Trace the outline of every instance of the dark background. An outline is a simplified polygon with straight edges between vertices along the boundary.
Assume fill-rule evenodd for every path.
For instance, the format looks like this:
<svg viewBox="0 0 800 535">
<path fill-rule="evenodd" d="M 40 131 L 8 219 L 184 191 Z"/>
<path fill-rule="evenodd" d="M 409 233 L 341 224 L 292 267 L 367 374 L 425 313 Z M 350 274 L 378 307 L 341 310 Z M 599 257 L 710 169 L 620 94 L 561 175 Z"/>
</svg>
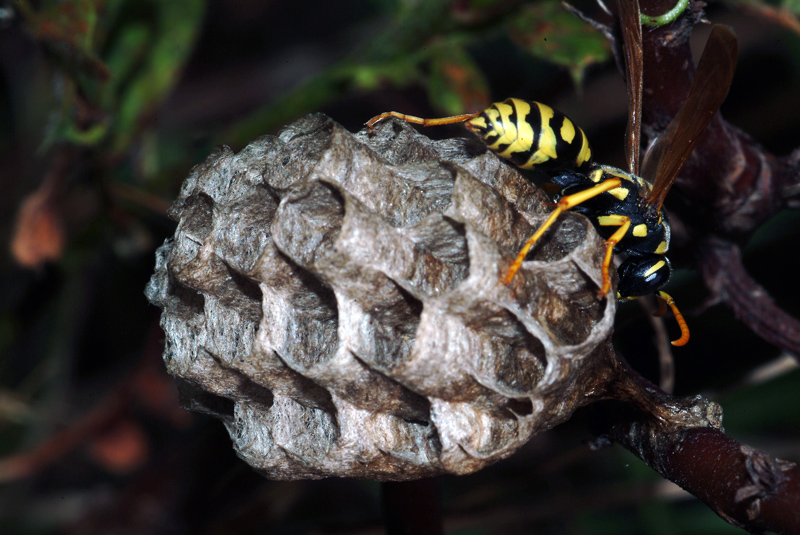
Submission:
<svg viewBox="0 0 800 535">
<path fill-rule="evenodd" d="M 598 160 L 622 167 L 626 105 L 623 81 L 609 58 L 577 70 L 593 48 L 577 44 L 558 65 L 549 61 L 564 50 L 537 55 L 532 45 L 560 32 L 560 21 L 508 30 L 528 9 L 545 9 L 546 2 L 404 2 L 398 1 L 105 1 L 99 9 L 94 1 L 0 3 L 0 228 L 3 250 L 8 252 L 21 226 L 34 229 L 22 206 L 32 198 L 38 201 L 34 242 L 55 245 L 23 266 L 18 256 L 2 254 L 0 278 L 0 533 L 382 533 L 380 483 L 349 480 L 278 482 L 264 480 L 235 457 L 221 423 L 180 410 L 175 388 L 160 362 L 159 310 L 145 302 L 143 289 L 152 271 L 155 249 L 175 228 L 164 212 L 188 171 L 220 143 L 240 150 L 248 142 L 312 111 L 324 111 L 353 132 L 375 114 L 392 109 L 427 117 L 472 110 L 509 96 L 541 100 L 564 110 L 586 130 Z M 664 480 L 618 446 L 592 452 L 581 412 L 573 420 L 536 438 L 511 458 L 470 477 L 442 477 L 438 483 L 447 533 L 738 533 L 696 500 Z M 757 338 L 720 305 L 693 316 L 708 294 L 688 264 L 668 288 L 691 321 L 692 341 L 674 352 L 677 395 L 705 394 L 724 405 L 726 431 L 738 440 L 790 460 L 800 461 L 800 376 L 794 360 Z M 730 2 L 710 4 L 708 19 L 732 25 L 740 40 L 740 64 L 722 114 L 778 156 L 800 147 L 800 37 L 796 20 L 778 10 L 758 11 Z M 772 220 L 745 244 L 746 267 L 786 311 L 800 317 L 800 288 L 794 256 L 800 233 L 799 215 L 786 211 Z M 651 325 L 635 302 L 620 307 L 617 343 L 636 369 L 658 382 L 658 366 Z M 458 126 L 425 131 L 434 138 L 464 134 Z M 591 15 L 596 5 L 577 3 Z M 572 49 L 569 33 L 561 48 Z"/>
</svg>

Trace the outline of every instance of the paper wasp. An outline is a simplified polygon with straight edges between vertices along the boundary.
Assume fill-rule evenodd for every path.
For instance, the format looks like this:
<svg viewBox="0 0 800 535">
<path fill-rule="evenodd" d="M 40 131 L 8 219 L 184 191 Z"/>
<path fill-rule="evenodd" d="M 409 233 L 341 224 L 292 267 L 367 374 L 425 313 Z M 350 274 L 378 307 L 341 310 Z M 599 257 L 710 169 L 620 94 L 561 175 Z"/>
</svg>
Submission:
<svg viewBox="0 0 800 535">
<path fill-rule="evenodd" d="M 493 104 L 484 111 L 446 118 L 426 119 L 393 112 L 382 113 L 366 123 L 370 130 L 379 122 L 389 117 L 396 117 L 411 123 L 429 126 L 464 122 L 467 128 L 480 136 L 490 149 L 521 168 L 548 169 L 550 181 L 561 188 L 554 211 L 524 245 L 504 278 L 505 284 L 510 284 L 530 249 L 565 210 L 573 210 L 589 218 L 605 241 L 606 252 L 602 266 L 603 284 L 599 291 L 600 298 L 606 296 L 611 286 L 609 271 L 614 251 L 628 254 L 618 269 L 617 297 L 625 301 L 654 293 L 671 308 L 681 329 L 681 337 L 671 343 L 678 346 L 688 343 L 689 329 L 671 297 L 661 290 L 670 278 L 671 266 L 666 254 L 669 248 L 670 228 L 661 210 L 664 200 L 684 164 L 727 95 L 735 69 L 738 48 L 736 38 L 730 29 L 717 25 L 713 27 L 685 102 L 664 132 L 647 150 L 640 170 L 639 162 L 642 106 L 642 31 L 638 0 L 619 0 L 619 6 L 629 106 L 629 118 L 625 140 L 625 149 L 629 172 L 593 162 L 587 136 L 564 115 L 541 103 L 512 99 Z"/>
</svg>

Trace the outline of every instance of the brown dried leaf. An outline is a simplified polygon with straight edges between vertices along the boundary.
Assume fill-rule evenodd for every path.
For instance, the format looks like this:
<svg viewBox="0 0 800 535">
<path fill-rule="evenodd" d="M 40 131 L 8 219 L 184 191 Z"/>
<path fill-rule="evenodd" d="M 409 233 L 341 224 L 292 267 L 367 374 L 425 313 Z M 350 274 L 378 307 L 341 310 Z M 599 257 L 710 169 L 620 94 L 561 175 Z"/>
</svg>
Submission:
<svg viewBox="0 0 800 535">
<path fill-rule="evenodd" d="M 143 465 L 147 459 L 149 451 L 149 439 L 141 424 L 130 418 L 124 418 L 115 422 L 112 426 L 93 438 L 89 445 L 90 452 L 95 461 L 109 471 L 118 474 L 126 474 Z"/>
<path fill-rule="evenodd" d="M 12 256 L 22 267 L 37 269 L 42 267 L 45 262 L 59 260 L 65 247 L 65 232 L 61 215 L 54 189 L 46 180 L 41 187 L 28 196 L 23 202 L 17 214 L 15 228 L 10 247 Z"/>
</svg>

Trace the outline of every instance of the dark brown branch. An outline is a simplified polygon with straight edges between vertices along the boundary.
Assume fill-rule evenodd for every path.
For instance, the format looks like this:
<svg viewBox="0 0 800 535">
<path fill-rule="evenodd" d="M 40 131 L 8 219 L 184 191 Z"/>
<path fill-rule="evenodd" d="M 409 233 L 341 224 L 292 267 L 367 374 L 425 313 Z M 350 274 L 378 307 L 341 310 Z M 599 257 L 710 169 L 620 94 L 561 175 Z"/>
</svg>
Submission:
<svg viewBox="0 0 800 535">
<path fill-rule="evenodd" d="M 56 433 L 40 444 L 26 451 L 0 459 L 0 483 L 25 478 L 46 468 L 60 459 L 75 448 L 97 435 L 117 422 L 124 413 L 130 401 L 130 391 L 126 388 L 121 388 L 111 394 L 98 405 L 68 427 Z"/>
<path fill-rule="evenodd" d="M 666 433 L 647 419 L 614 422 L 609 428 L 607 435 L 624 446 L 665 477 L 699 498 L 729 523 L 755 533 L 766 531 L 791 534 L 800 533 L 800 468 L 795 464 L 772 457 L 765 453 L 738 442 L 717 429 L 709 428 L 680 429 Z"/>
<path fill-rule="evenodd" d="M 629 369 L 612 388 L 612 396 L 626 404 L 611 402 L 598 404 L 599 417 L 592 421 L 598 434 L 619 442 L 668 479 L 695 495 L 730 523 L 753 532 L 800 533 L 800 469 L 794 464 L 773 458 L 736 441 L 723 433 L 713 405 L 697 400 L 674 400 Z M 698 258 L 706 283 L 716 298 L 727 303 L 744 323 L 770 343 L 796 353 L 800 343 L 800 323 L 780 309 L 744 270 L 735 240 L 745 238 L 797 196 L 798 166 L 797 153 L 782 159 L 768 153 L 744 133 L 726 123 L 718 114 L 710 125 L 675 185 L 689 201 L 674 208 L 672 215 L 678 218 Z M 693 3 L 690 11 L 673 24 L 644 32 L 644 123 L 649 137 L 657 136 L 681 108 L 695 72 L 688 40 L 693 26 L 703 19 L 699 3 Z M 642 10 L 648 12 L 648 2 L 642 2 Z"/>
<path fill-rule="evenodd" d="M 800 533 L 800 468 L 793 463 L 771 457 L 765 453 L 738 442 L 718 428 L 720 415 L 717 405 L 698 398 L 680 400 L 669 396 L 628 368 L 615 386 L 620 399 L 635 398 L 633 403 L 602 402 L 596 405 L 596 417 L 592 419 L 595 433 L 621 444 L 666 478 L 674 482 L 704 502 L 729 523 L 755 533 L 767 531 L 790 534 Z"/>
<path fill-rule="evenodd" d="M 678 239 L 687 239 L 714 300 L 723 302 L 732 309 L 738 318 L 766 341 L 796 355 L 800 346 L 800 322 L 779 308 L 743 268 L 736 243 L 748 237 L 780 210 L 793 204 L 800 173 L 797 152 L 782 158 L 772 155 L 746 134 L 727 123 L 717 113 L 676 182 L 675 188 L 681 190 L 685 201 L 677 203 L 674 195 L 667 202 L 676 229 L 686 228 L 686 235 Z M 657 136 L 681 107 L 694 75 L 694 65 L 689 43 L 692 27 L 704 19 L 698 3 L 692 3 L 692 10 L 673 24 L 644 32 L 644 124 L 650 137 Z"/>
<path fill-rule="evenodd" d="M 777 306 L 764 289 L 751 278 L 743 266 L 739 248 L 734 244 L 719 238 L 709 237 L 703 246 L 698 248 L 700 256 L 700 267 L 705 282 L 715 298 L 724 301 L 731 309 L 739 320 L 749 327 L 753 332 L 774 345 L 796 355 L 800 346 L 800 322 Z"/>
<path fill-rule="evenodd" d="M 706 228 L 731 238 L 745 237 L 784 207 L 782 191 L 786 184 L 797 179 L 797 172 L 782 159 L 775 157 L 744 133 L 727 123 L 718 113 L 708 127 L 675 184 L 691 201 L 691 206 L 671 208 L 688 224 L 702 234 Z M 682 106 L 694 75 L 694 65 L 689 42 L 692 27 L 700 20 L 701 15 L 697 12 L 693 17 L 686 16 L 674 24 L 644 32 L 644 122 L 650 137 L 657 136 Z"/>
</svg>

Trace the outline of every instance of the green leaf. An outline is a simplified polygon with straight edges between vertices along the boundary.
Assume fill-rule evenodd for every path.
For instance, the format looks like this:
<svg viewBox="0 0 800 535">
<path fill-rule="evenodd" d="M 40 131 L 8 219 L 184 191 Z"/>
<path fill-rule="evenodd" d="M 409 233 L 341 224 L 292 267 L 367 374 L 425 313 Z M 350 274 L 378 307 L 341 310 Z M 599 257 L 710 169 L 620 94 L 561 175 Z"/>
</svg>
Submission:
<svg viewBox="0 0 800 535">
<path fill-rule="evenodd" d="M 155 10 L 155 19 L 152 24 L 152 34 L 149 49 L 134 77 L 119 96 L 119 108 L 116 115 L 114 148 L 123 149 L 137 132 L 141 119 L 151 113 L 155 107 L 163 101 L 174 86 L 193 47 L 204 12 L 205 4 L 203 0 L 177 0 L 168 2 L 153 2 L 152 6 Z M 141 29 L 135 27 L 141 21 L 134 21 L 130 32 L 121 33 L 133 42 L 135 37 L 141 37 Z"/>
<path fill-rule="evenodd" d="M 370 91 L 378 89 L 385 84 L 401 87 L 420 81 L 422 76 L 418 67 L 419 59 L 414 55 L 404 55 L 385 62 L 361 64 L 345 65 L 336 70 L 342 79 L 351 79 L 352 89 Z"/>
<path fill-rule="evenodd" d="M 61 2 L 47 2 L 36 11 L 28 2 L 19 1 L 17 7 L 28 23 L 37 40 L 61 68 L 74 77 L 88 77 L 102 80 L 107 78 L 109 74 L 108 70 L 93 48 L 97 23 L 97 13 L 99 0 L 70 0 Z"/>
<path fill-rule="evenodd" d="M 430 101 L 434 107 L 446 114 L 454 115 L 484 109 L 490 102 L 488 85 L 481 71 L 460 45 L 449 43 L 442 43 L 432 49 L 428 92 Z"/>
<path fill-rule="evenodd" d="M 511 21 L 509 31 L 512 40 L 533 56 L 564 66 L 570 71 L 576 86 L 580 85 L 585 68 L 592 64 L 608 60 L 611 55 L 610 46 L 604 37 L 586 23 L 564 9 L 559 1 L 548 0 L 522 9 L 520 14 Z"/>
<path fill-rule="evenodd" d="M 135 69 L 146 59 L 153 32 L 147 24 L 138 21 L 123 25 L 116 38 L 110 46 L 106 56 L 106 62 L 111 72 L 111 78 L 103 89 L 102 105 L 107 109 L 113 109 L 117 104 L 118 93 L 124 90 L 124 84 L 135 73 Z"/>
</svg>

